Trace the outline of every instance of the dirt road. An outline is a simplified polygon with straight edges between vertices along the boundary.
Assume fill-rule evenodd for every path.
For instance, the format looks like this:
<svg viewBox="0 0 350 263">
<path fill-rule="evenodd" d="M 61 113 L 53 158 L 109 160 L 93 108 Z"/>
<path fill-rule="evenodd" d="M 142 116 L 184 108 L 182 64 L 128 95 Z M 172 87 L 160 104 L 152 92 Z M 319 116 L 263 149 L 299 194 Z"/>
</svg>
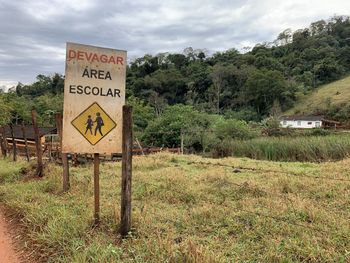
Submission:
<svg viewBox="0 0 350 263">
<path fill-rule="evenodd" d="M 12 239 L 9 233 L 9 226 L 5 220 L 3 213 L 2 213 L 0 209 L 0 263 L 18 263 L 22 262 L 19 256 L 14 247 L 14 244 Z"/>
</svg>

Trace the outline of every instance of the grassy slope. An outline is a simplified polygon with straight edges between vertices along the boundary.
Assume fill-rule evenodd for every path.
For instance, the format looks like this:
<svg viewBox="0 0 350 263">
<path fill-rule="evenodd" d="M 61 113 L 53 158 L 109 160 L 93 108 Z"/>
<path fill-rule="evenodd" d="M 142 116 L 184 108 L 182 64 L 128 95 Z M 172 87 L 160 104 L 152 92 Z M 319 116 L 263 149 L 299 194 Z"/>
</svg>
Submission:
<svg viewBox="0 0 350 263">
<path fill-rule="evenodd" d="M 93 190 L 92 169 L 91 165 L 71 169 L 71 191 L 65 194 L 61 192 L 60 167 L 51 165 L 46 168 L 46 177 L 41 180 L 25 180 L 0 184 L 0 200 L 23 217 L 22 222 L 29 232 L 30 246 L 50 262 L 243 262 L 350 262 L 350 229 L 349 225 L 350 211 L 350 182 L 289 176 L 281 171 L 333 178 L 350 179 L 350 159 L 334 163 L 313 164 L 309 163 L 283 163 L 231 158 L 217 160 L 191 156 L 181 156 L 166 154 L 158 154 L 150 156 L 134 158 L 133 188 L 133 232 L 130 238 L 122 241 L 115 234 L 118 227 L 115 223 L 115 217 L 119 218 L 120 163 L 105 163 L 101 165 L 101 216 L 102 222 L 99 228 L 92 228 Z M 206 162 L 233 165 L 237 167 L 256 168 L 256 171 L 242 170 L 237 174 L 232 168 L 213 165 L 193 164 L 188 162 Z M 0 161 L 0 168 L 8 166 L 8 162 Z M 0 178 L 5 170 L 0 169 Z"/>
<path fill-rule="evenodd" d="M 329 100 L 332 105 L 339 105 L 343 103 L 350 104 L 350 76 L 345 78 L 320 87 L 315 91 L 309 95 L 306 95 L 300 98 L 294 107 L 286 112 L 285 113 L 286 115 L 299 114 L 316 114 L 320 111 L 322 112 L 327 106 Z"/>
</svg>

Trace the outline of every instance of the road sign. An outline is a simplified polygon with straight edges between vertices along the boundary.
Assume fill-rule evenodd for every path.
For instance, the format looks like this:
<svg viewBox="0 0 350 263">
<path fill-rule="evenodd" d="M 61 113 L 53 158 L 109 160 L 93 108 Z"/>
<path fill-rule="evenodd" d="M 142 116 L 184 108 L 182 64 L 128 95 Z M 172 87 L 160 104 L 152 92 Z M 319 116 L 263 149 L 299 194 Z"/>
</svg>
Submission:
<svg viewBox="0 0 350 263">
<path fill-rule="evenodd" d="M 114 153 L 121 152 L 122 132 L 122 107 L 125 103 L 126 51 L 98 47 L 71 43 L 67 43 L 66 56 L 66 65 L 64 99 L 63 130 L 62 152 L 67 153 Z"/>
<path fill-rule="evenodd" d="M 72 122 L 72 124 L 87 141 L 92 145 L 96 144 L 103 138 L 116 127 L 116 124 L 108 114 L 95 102 L 75 118 Z"/>
</svg>

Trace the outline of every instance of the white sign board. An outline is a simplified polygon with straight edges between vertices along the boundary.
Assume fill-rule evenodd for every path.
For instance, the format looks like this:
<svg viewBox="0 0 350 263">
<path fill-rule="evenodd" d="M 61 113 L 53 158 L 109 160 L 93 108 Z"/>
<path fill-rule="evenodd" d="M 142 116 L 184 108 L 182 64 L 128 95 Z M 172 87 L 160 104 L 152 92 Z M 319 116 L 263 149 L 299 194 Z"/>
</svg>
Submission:
<svg viewBox="0 0 350 263">
<path fill-rule="evenodd" d="M 66 64 L 64 94 L 63 131 L 62 152 L 67 153 L 116 153 L 121 152 L 122 132 L 122 107 L 125 103 L 126 51 L 98 47 L 72 43 L 67 43 L 66 56 Z"/>
</svg>

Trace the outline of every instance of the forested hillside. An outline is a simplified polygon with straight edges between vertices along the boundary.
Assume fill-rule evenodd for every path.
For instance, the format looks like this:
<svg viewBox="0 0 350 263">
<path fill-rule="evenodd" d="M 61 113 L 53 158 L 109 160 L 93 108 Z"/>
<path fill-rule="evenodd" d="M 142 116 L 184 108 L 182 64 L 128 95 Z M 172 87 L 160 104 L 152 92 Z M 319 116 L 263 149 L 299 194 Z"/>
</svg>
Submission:
<svg viewBox="0 0 350 263">
<path fill-rule="evenodd" d="M 205 50 L 198 50 L 191 48 L 186 48 L 183 53 L 163 53 L 155 55 L 146 55 L 131 62 L 127 69 L 127 100 L 136 107 L 136 125 L 141 130 L 145 128 L 158 117 L 169 111 L 169 105 L 182 104 L 191 106 L 189 111 L 206 114 L 219 114 L 227 118 L 249 121 L 260 121 L 273 113 L 277 114 L 293 107 L 297 98 L 304 94 L 310 93 L 321 85 L 340 79 L 350 72 L 350 21 L 348 16 L 335 16 L 326 21 L 322 20 L 312 23 L 309 27 L 292 32 L 289 28 L 279 34 L 274 42 L 258 44 L 245 53 L 241 53 L 233 48 L 224 52 L 218 52 L 212 55 L 207 54 Z M 64 78 L 58 74 L 50 76 L 39 75 L 34 83 L 30 85 L 24 85 L 20 83 L 11 92 L 0 94 L 0 106 L 2 114 L 0 121 L 2 124 L 11 121 L 15 123 L 30 121 L 29 111 L 32 107 L 36 108 L 44 125 L 52 124 L 52 113 L 62 110 Z"/>
</svg>

